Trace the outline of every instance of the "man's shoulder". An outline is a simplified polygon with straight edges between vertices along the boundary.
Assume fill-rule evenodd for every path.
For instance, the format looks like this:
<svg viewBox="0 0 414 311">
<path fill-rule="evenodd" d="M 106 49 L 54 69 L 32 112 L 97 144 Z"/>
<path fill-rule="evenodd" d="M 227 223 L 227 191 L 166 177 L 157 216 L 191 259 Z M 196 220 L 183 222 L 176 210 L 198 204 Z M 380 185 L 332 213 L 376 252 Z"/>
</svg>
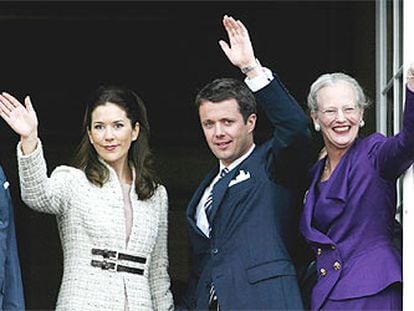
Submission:
<svg viewBox="0 0 414 311">
<path fill-rule="evenodd" d="M 9 182 L 7 180 L 6 175 L 5 175 L 3 170 L 1 166 L 0 167 L 0 183 L 1 191 L 4 192 L 2 191 L 7 191 L 7 190 L 9 187 Z"/>
<path fill-rule="evenodd" d="M 6 178 L 2 167 L 0 164 L 0 181 L 4 181 Z"/>
<path fill-rule="evenodd" d="M 270 138 L 258 144 L 256 144 L 256 146 L 252 153 L 251 154 L 246 160 L 251 159 L 255 161 L 259 160 L 260 158 L 260 156 L 262 156 L 268 153 L 272 148 L 272 143 L 273 139 L 271 138 Z"/>
<path fill-rule="evenodd" d="M 256 145 L 254 149 L 249 156 L 244 159 L 237 167 L 240 168 L 258 169 L 261 167 L 265 167 L 269 165 L 269 161 L 272 161 L 272 140 L 270 139 Z"/>
</svg>

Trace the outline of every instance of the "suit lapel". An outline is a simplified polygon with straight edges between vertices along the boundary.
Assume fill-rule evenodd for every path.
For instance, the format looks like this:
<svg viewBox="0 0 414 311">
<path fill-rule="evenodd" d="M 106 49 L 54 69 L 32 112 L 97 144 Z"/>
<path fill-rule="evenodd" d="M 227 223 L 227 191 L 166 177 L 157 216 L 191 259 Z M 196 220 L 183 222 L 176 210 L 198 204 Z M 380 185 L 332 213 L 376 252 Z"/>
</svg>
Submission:
<svg viewBox="0 0 414 311">
<path fill-rule="evenodd" d="M 213 205 L 211 208 L 210 218 L 211 226 L 213 226 L 215 216 L 224 198 L 228 188 L 230 182 L 238 173 L 239 175 L 241 169 L 247 166 L 248 161 L 253 158 L 254 158 L 257 153 L 258 147 L 256 147 L 252 154 L 236 167 L 229 172 L 226 176 L 221 179 L 215 184 L 213 194 Z M 212 169 L 202 182 L 194 194 L 187 208 L 186 215 L 188 222 L 193 230 L 204 236 L 205 236 L 202 232 L 197 226 L 194 217 L 196 210 L 198 204 L 205 190 L 210 184 L 219 171 L 219 166 L 216 166 L 213 170 Z M 249 170 L 245 168 L 245 171 L 249 171 Z"/>
<path fill-rule="evenodd" d="M 218 209 L 222 202 L 226 193 L 230 182 L 239 171 L 240 164 L 239 166 L 235 168 L 231 171 L 224 177 L 215 184 L 213 194 L 213 200 L 212 204 L 213 204 L 210 217 L 210 222 L 211 220 L 212 224 Z"/>
<path fill-rule="evenodd" d="M 186 214 L 187 220 L 189 224 L 193 231 L 195 231 L 204 236 L 202 232 L 197 226 L 195 219 L 195 215 L 197 207 L 205 190 L 206 189 L 217 174 L 218 172 L 218 166 L 217 166 L 212 170 L 211 170 L 201 183 L 194 194 L 190 202 L 187 207 Z"/>
<path fill-rule="evenodd" d="M 251 166 L 248 164 L 258 160 L 256 158 L 259 153 L 260 147 L 256 146 L 252 153 L 237 166 L 228 173 L 225 177 L 218 181 L 214 188 L 213 197 L 213 204 L 210 219 L 213 227 L 215 216 L 217 212 L 221 205 L 226 193 L 229 188 L 229 183 L 239 174 L 242 169 L 247 172 L 250 172 L 249 167 Z"/>
<path fill-rule="evenodd" d="M 254 157 L 257 151 L 257 146 L 252 154 L 248 157 L 236 167 L 230 171 L 227 175 L 217 182 L 214 188 L 213 197 L 213 204 L 211 213 L 210 218 L 213 225 L 214 219 L 217 212 L 221 205 L 226 193 L 229 188 L 229 184 L 240 172 L 243 168 L 247 172 L 249 172 L 248 168 L 248 161 Z"/>
</svg>

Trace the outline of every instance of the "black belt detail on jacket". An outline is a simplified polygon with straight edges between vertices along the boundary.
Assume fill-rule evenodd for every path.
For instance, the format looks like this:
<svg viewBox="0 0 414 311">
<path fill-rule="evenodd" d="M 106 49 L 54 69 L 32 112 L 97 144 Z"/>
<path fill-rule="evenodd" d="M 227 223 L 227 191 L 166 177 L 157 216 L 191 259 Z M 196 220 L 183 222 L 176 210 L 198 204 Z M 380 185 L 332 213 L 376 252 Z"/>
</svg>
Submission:
<svg viewBox="0 0 414 311">
<path fill-rule="evenodd" d="M 146 258 L 122 253 L 105 249 L 100 249 L 92 248 L 92 251 L 91 249 L 93 255 L 100 255 L 104 257 L 102 258 L 109 259 L 115 259 L 122 260 L 131 261 L 144 264 L 146 263 Z"/>
<path fill-rule="evenodd" d="M 122 260 L 136 262 L 144 264 L 146 263 L 146 258 L 120 253 L 115 251 L 98 249 L 93 248 L 91 251 L 93 255 L 98 255 L 102 256 L 105 260 L 91 260 L 91 264 L 92 266 L 101 268 L 103 270 L 122 272 L 125 272 L 142 275 L 144 274 L 144 270 L 139 268 L 130 267 L 123 265 L 118 264 L 116 260 Z"/>
<path fill-rule="evenodd" d="M 120 265 L 112 261 L 108 261 L 104 260 L 101 261 L 97 260 L 91 260 L 91 264 L 92 266 L 101 268 L 103 270 L 115 271 L 120 272 L 126 272 L 136 274 L 143 275 L 144 271 L 143 269 L 136 268 L 124 266 L 125 265 Z"/>
</svg>

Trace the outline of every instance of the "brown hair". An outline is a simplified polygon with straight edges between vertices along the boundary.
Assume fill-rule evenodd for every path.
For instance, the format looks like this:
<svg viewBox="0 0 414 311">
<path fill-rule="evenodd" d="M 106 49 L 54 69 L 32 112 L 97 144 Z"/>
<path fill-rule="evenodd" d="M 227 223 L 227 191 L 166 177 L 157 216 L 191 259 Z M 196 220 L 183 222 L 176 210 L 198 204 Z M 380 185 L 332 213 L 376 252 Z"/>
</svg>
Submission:
<svg viewBox="0 0 414 311">
<path fill-rule="evenodd" d="M 246 85 L 240 81 L 232 78 L 220 78 L 214 80 L 203 87 L 196 96 L 195 103 L 198 109 L 205 101 L 218 102 L 230 99 L 235 99 L 238 104 L 239 110 L 243 117 L 245 123 L 247 122 L 249 115 L 257 113 L 256 101 L 254 95 Z"/>
<path fill-rule="evenodd" d="M 101 86 L 95 92 L 87 104 L 83 122 L 83 136 L 76 153 L 74 161 L 74 166 L 84 171 L 89 181 L 98 186 L 102 187 L 109 177 L 109 170 L 99 159 L 95 149 L 89 141 L 88 132 L 91 128 L 92 112 L 99 106 L 104 105 L 109 102 L 115 104 L 125 111 L 128 118 L 131 122 L 133 129 L 138 121 L 140 127 L 140 132 L 136 141 L 132 141 L 128 154 L 128 160 L 135 169 L 136 176 L 135 183 L 135 189 L 138 195 L 139 199 L 144 200 L 148 199 L 153 195 L 155 190 L 159 183 L 158 178 L 153 167 L 153 158 L 149 143 L 150 130 L 145 106 L 143 100 L 136 94 L 132 91 L 126 88 L 115 86 Z"/>
</svg>

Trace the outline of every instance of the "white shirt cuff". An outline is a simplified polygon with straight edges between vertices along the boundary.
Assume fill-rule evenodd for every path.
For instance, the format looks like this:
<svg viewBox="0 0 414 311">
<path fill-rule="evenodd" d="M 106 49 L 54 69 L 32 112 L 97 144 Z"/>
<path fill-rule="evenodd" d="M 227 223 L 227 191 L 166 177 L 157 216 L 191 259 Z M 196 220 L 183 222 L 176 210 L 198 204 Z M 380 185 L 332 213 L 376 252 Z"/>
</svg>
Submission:
<svg viewBox="0 0 414 311">
<path fill-rule="evenodd" d="M 256 92 L 268 85 L 274 78 L 272 73 L 270 69 L 263 67 L 263 73 L 258 76 L 255 77 L 250 79 L 246 77 L 244 81 L 252 92 Z"/>
</svg>

